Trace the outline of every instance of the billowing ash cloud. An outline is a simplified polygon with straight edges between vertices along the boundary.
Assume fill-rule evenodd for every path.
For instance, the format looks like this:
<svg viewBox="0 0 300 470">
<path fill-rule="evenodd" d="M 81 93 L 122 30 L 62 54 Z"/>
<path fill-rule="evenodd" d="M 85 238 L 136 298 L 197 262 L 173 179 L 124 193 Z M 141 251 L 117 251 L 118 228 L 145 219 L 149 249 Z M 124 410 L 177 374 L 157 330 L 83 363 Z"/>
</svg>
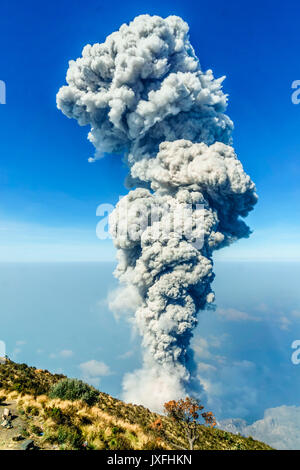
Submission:
<svg viewBox="0 0 300 470">
<path fill-rule="evenodd" d="M 119 31 L 110 35 L 103 44 L 86 45 L 82 52 L 82 57 L 74 61 L 70 61 L 66 79 L 69 86 L 61 87 L 57 97 L 57 105 L 68 117 L 77 119 L 80 125 L 91 124 L 90 141 L 95 145 L 98 156 L 102 152 L 133 152 L 129 157 L 132 166 L 140 154 L 155 156 L 159 143 L 166 141 L 173 141 L 179 138 L 211 144 L 217 141 L 229 143 L 232 124 L 229 118 L 223 114 L 226 108 L 226 98 L 221 89 L 223 78 L 215 80 L 211 70 L 203 73 L 188 38 L 188 25 L 175 15 L 164 19 L 157 16 L 141 15 L 128 25 L 122 25 Z"/>
<path fill-rule="evenodd" d="M 221 88 L 222 79 L 215 79 L 211 70 L 203 72 L 188 38 L 188 26 L 181 18 L 173 16 L 163 19 L 157 16 L 141 15 L 109 36 L 103 44 L 87 45 L 83 50 L 82 57 L 70 62 L 67 78 L 68 85 L 61 88 L 57 96 L 57 105 L 68 117 L 77 119 L 79 125 L 91 125 L 89 138 L 96 148 L 95 159 L 105 152 L 123 153 L 130 169 L 128 182 L 134 189 L 120 201 L 110 218 L 110 228 L 118 254 L 118 266 L 115 273 L 124 288 L 118 289 L 111 306 L 120 306 L 129 293 L 135 310 L 134 322 L 143 337 L 144 363 L 142 370 L 126 375 L 124 381 L 124 396 L 126 400 L 145 404 L 153 409 L 159 409 L 164 401 L 178 398 L 193 390 L 193 355 L 189 348 L 192 331 L 197 323 L 197 312 L 212 303 L 215 298 L 210 286 L 214 278 L 212 256 L 213 251 L 249 234 L 249 227 L 239 218 L 247 215 L 257 201 L 254 184 L 245 173 L 231 146 L 232 121 L 224 114 L 228 100 Z"/>
</svg>

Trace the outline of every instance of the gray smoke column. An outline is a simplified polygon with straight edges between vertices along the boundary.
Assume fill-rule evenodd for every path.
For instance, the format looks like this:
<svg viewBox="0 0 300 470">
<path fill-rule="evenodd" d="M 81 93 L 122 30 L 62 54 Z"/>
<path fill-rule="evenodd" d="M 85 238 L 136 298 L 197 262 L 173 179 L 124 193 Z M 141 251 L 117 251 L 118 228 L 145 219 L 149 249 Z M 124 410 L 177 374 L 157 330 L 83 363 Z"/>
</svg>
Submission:
<svg viewBox="0 0 300 470">
<path fill-rule="evenodd" d="M 134 188 L 118 204 L 110 218 L 110 228 L 118 254 L 118 266 L 115 272 L 121 283 L 111 302 L 111 309 L 125 308 L 129 301 L 134 314 L 132 319 L 142 336 L 144 363 L 142 369 L 126 375 L 124 379 L 124 399 L 159 410 L 166 400 L 179 398 L 196 390 L 193 375 L 194 364 L 189 345 L 197 320 L 198 311 L 208 307 L 214 300 L 211 284 L 214 278 L 212 252 L 250 234 L 250 230 L 241 218 L 246 216 L 257 201 L 254 184 L 245 172 L 231 145 L 232 122 L 226 115 L 227 97 L 222 91 L 223 78 L 215 79 L 211 70 L 203 72 L 188 38 L 188 26 L 180 17 L 170 16 L 164 19 L 157 16 L 141 15 L 109 36 L 104 43 L 84 46 L 81 58 L 70 62 L 67 74 L 67 86 L 62 87 L 57 96 L 57 105 L 68 118 L 75 118 L 80 125 L 91 125 L 89 138 L 96 150 L 94 159 L 100 158 L 104 152 L 122 154 L 129 166 L 128 186 Z"/>
</svg>

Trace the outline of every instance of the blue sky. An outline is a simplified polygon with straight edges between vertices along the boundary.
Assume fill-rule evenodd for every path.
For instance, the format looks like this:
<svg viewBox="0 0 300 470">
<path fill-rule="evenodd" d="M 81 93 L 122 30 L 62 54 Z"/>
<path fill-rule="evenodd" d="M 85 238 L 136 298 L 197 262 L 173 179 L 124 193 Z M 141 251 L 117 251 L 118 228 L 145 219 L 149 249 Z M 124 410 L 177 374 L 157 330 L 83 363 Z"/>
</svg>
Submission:
<svg viewBox="0 0 300 470">
<path fill-rule="evenodd" d="M 180 15 L 189 23 L 191 40 L 204 69 L 212 68 L 216 77 L 226 75 L 224 89 L 229 95 L 228 113 L 235 123 L 234 144 L 239 157 L 257 185 L 260 201 L 248 220 L 254 232 L 250 240 L 244 240 L 218 254 L 220 259 L 275 260 L 300 260 L 299 156 L 300 140 L 299 126 L 300 106 L 291 102 L 291 83 L 300 78 L 300 65 L 298 59 L 299 30 L 298 19 L 300 8 L 296 1 L 279 2 L 257 1 L 241 5 L 238 1 L 193 2 L 189 0 L 126 2 L 79 1 L 41 2 L 31 0 L 25 3 L 13 1 L 2 5 L 0 22 L 1 50 L 0 79 L 5 81 L 7 88 L 7 104 L 0 106 L 0 242 L 1 246 L 0 261 L 97 261 L 113 259 L 114 253 L 111 241 L 98 241 L 95 232 L 97 222 L 96 209 L 99 203 L 116 203 L 120 195 L 125 194 L 123 183 L 126 173 L 119 157 L 113 155 L 91 164 L 86 161 L 94 152 L 86 137 L 89 128 L 80 128 L 75 121 L 69 120 L 55 108 L 55 94 L 64 83 L 68 60 L 77 58 L 85 44 L 104 41 L 107 35 L 138 14 L 147 13 L 165 16 L 172 14 Z"/>
</svg>

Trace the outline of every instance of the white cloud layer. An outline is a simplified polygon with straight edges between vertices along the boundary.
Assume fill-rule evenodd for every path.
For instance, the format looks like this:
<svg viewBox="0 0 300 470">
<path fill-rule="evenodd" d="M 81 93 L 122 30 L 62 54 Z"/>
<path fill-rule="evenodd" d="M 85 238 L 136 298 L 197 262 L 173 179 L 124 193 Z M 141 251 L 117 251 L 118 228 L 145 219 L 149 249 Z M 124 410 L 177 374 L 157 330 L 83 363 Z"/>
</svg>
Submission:
<svg viewBox="0 0 300 470">
<path fill-rule="evenodd" d="M 279 450 L 300 450 L 300 407 L 294 406 L 284 406 L 267 409 L 264 414 L 263 418 L 249 425 L 243 420 L 224 420 L 219 423 L 219 428 L 232 432 L 237 433 L 239 432 L 246 436 L 251 436 L 256 439 L 262 441 Z"/>
<path fill-rule="evenodd" d="M 111 374 L 110 368 L 104 362 L 95 360 L 94 359 L 80 364 L 79 367 L 81 371 L 83 380 L 95 386 L 99 386 L 101 377 L 106 376 Z"/>
<path fill-rule="evenodd" d="M 257 317 L 249 315 L 248 313 L 234 308 L 217 308 L 216 313 L 223 319 L 229 321 L 261 321 L 261 319 Z"/>
</svg>

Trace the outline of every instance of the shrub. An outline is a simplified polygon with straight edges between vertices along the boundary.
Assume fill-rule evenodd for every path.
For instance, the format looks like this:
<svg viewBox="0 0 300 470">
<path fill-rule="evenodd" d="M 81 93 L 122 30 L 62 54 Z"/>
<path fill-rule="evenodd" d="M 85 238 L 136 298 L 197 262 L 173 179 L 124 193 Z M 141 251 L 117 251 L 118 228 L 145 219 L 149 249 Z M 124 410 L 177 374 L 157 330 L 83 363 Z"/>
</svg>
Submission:
<svg viewBox="0 0 300 470">
<path fill-rule="evenodd" d="M 141 450 L 163 450 L 163 448 L 157 441 L 149 440 L 143 446 Z"/>
<path fill-rule="evenodd" d="M 129 440 L 123 436 L 122 435 L 118 435 L 120 436 L 116 437 L 109 441 L 109 449 L 112 450 L 133 450 L 133 448 Z"/>
<path fill-rule="evenodd" d="M 161 418 L 159 418 L 154 421 L 154 422 L 149 425 L 150 428 L 156 432 L 160 433 L 163 429 L 163 424 Z"/>
<path fill-rule="evenodd" d="M 39 426 L 33 425 L 32 425 L 30 429 L 32 433 L 37 435 L 41 435 L 43 431 Z"/>
<path fill-rule="evenodd" d="M 81 430 L 75 426 L 69 426 L 61 425 L 58 427 L 57 434 L 57 440 L 59 444 L 65 444 L 69 447 L 73 448 L 74 449 L 78 449 L 82 447 L 83 442 L 83 438 Z"/>
<path fill-rule="evenodd" d="M 50 418 L 57 424 L 67 424 L 70 420 L 69 416 L 64 414 L 60 408 L 52 407 L 54 408 L 47 408 L 45 409 L 45 413 L 46 417 Z"/>
<path fill-rule="evenodd" d="M 23 391 L 24 387 L 22 383 L 18 382 L 16 382 L 15 385 L 14 383 L 12 388 L 15 392 L 16 391 L 20 393 Z"/>
<path fill-rule="evenodd" d="M 27 405 L 25 412 L 26 410 L 26 414 L 34 416 L 38 416 L 39 414 L 39 409 L 37 407 L 29 405 L 28 407 Z"/>
<path fill-rule="evenodd" d="M 115 436 L 124 432 L 124 429 L 118 426 L 114 426 L 111 430 L 111 434 Z"/>
<path fill-rule="evenodd" d="M 43 441 L 45 442 L 49 442 L 49 443 L 53 444 L 57 443 L 58 438 L 57 437 L 57 429 L 51 428 L 46 428 L 45 432 L 44 433 Z"/>
<path fill-rule="evenodd" d="M 6 396 L 1 396 L 0 399 L 0 405 L 3 405 L 4 404 L 6 400 Z"/>
<path fill-rule="evenodd" d="M 87 384 L 77 379 L 69 379 L 67 378 L 60 381 L 56 384 L 51 387 L 49 394 L 50 398 L 59 398 L 63 400 L 82 400 L 91 406 L 91 405 L 95 404 L 99 396 L 99 392 L 95 389 Z"/>
<path fill-rule="evenodd" d="M 25 438 L 29 437 L 30 435 L 28 431 L 27 430 L 27 429 L 22 428 L 21 431 L 21 435 Z"/>
</svg>

